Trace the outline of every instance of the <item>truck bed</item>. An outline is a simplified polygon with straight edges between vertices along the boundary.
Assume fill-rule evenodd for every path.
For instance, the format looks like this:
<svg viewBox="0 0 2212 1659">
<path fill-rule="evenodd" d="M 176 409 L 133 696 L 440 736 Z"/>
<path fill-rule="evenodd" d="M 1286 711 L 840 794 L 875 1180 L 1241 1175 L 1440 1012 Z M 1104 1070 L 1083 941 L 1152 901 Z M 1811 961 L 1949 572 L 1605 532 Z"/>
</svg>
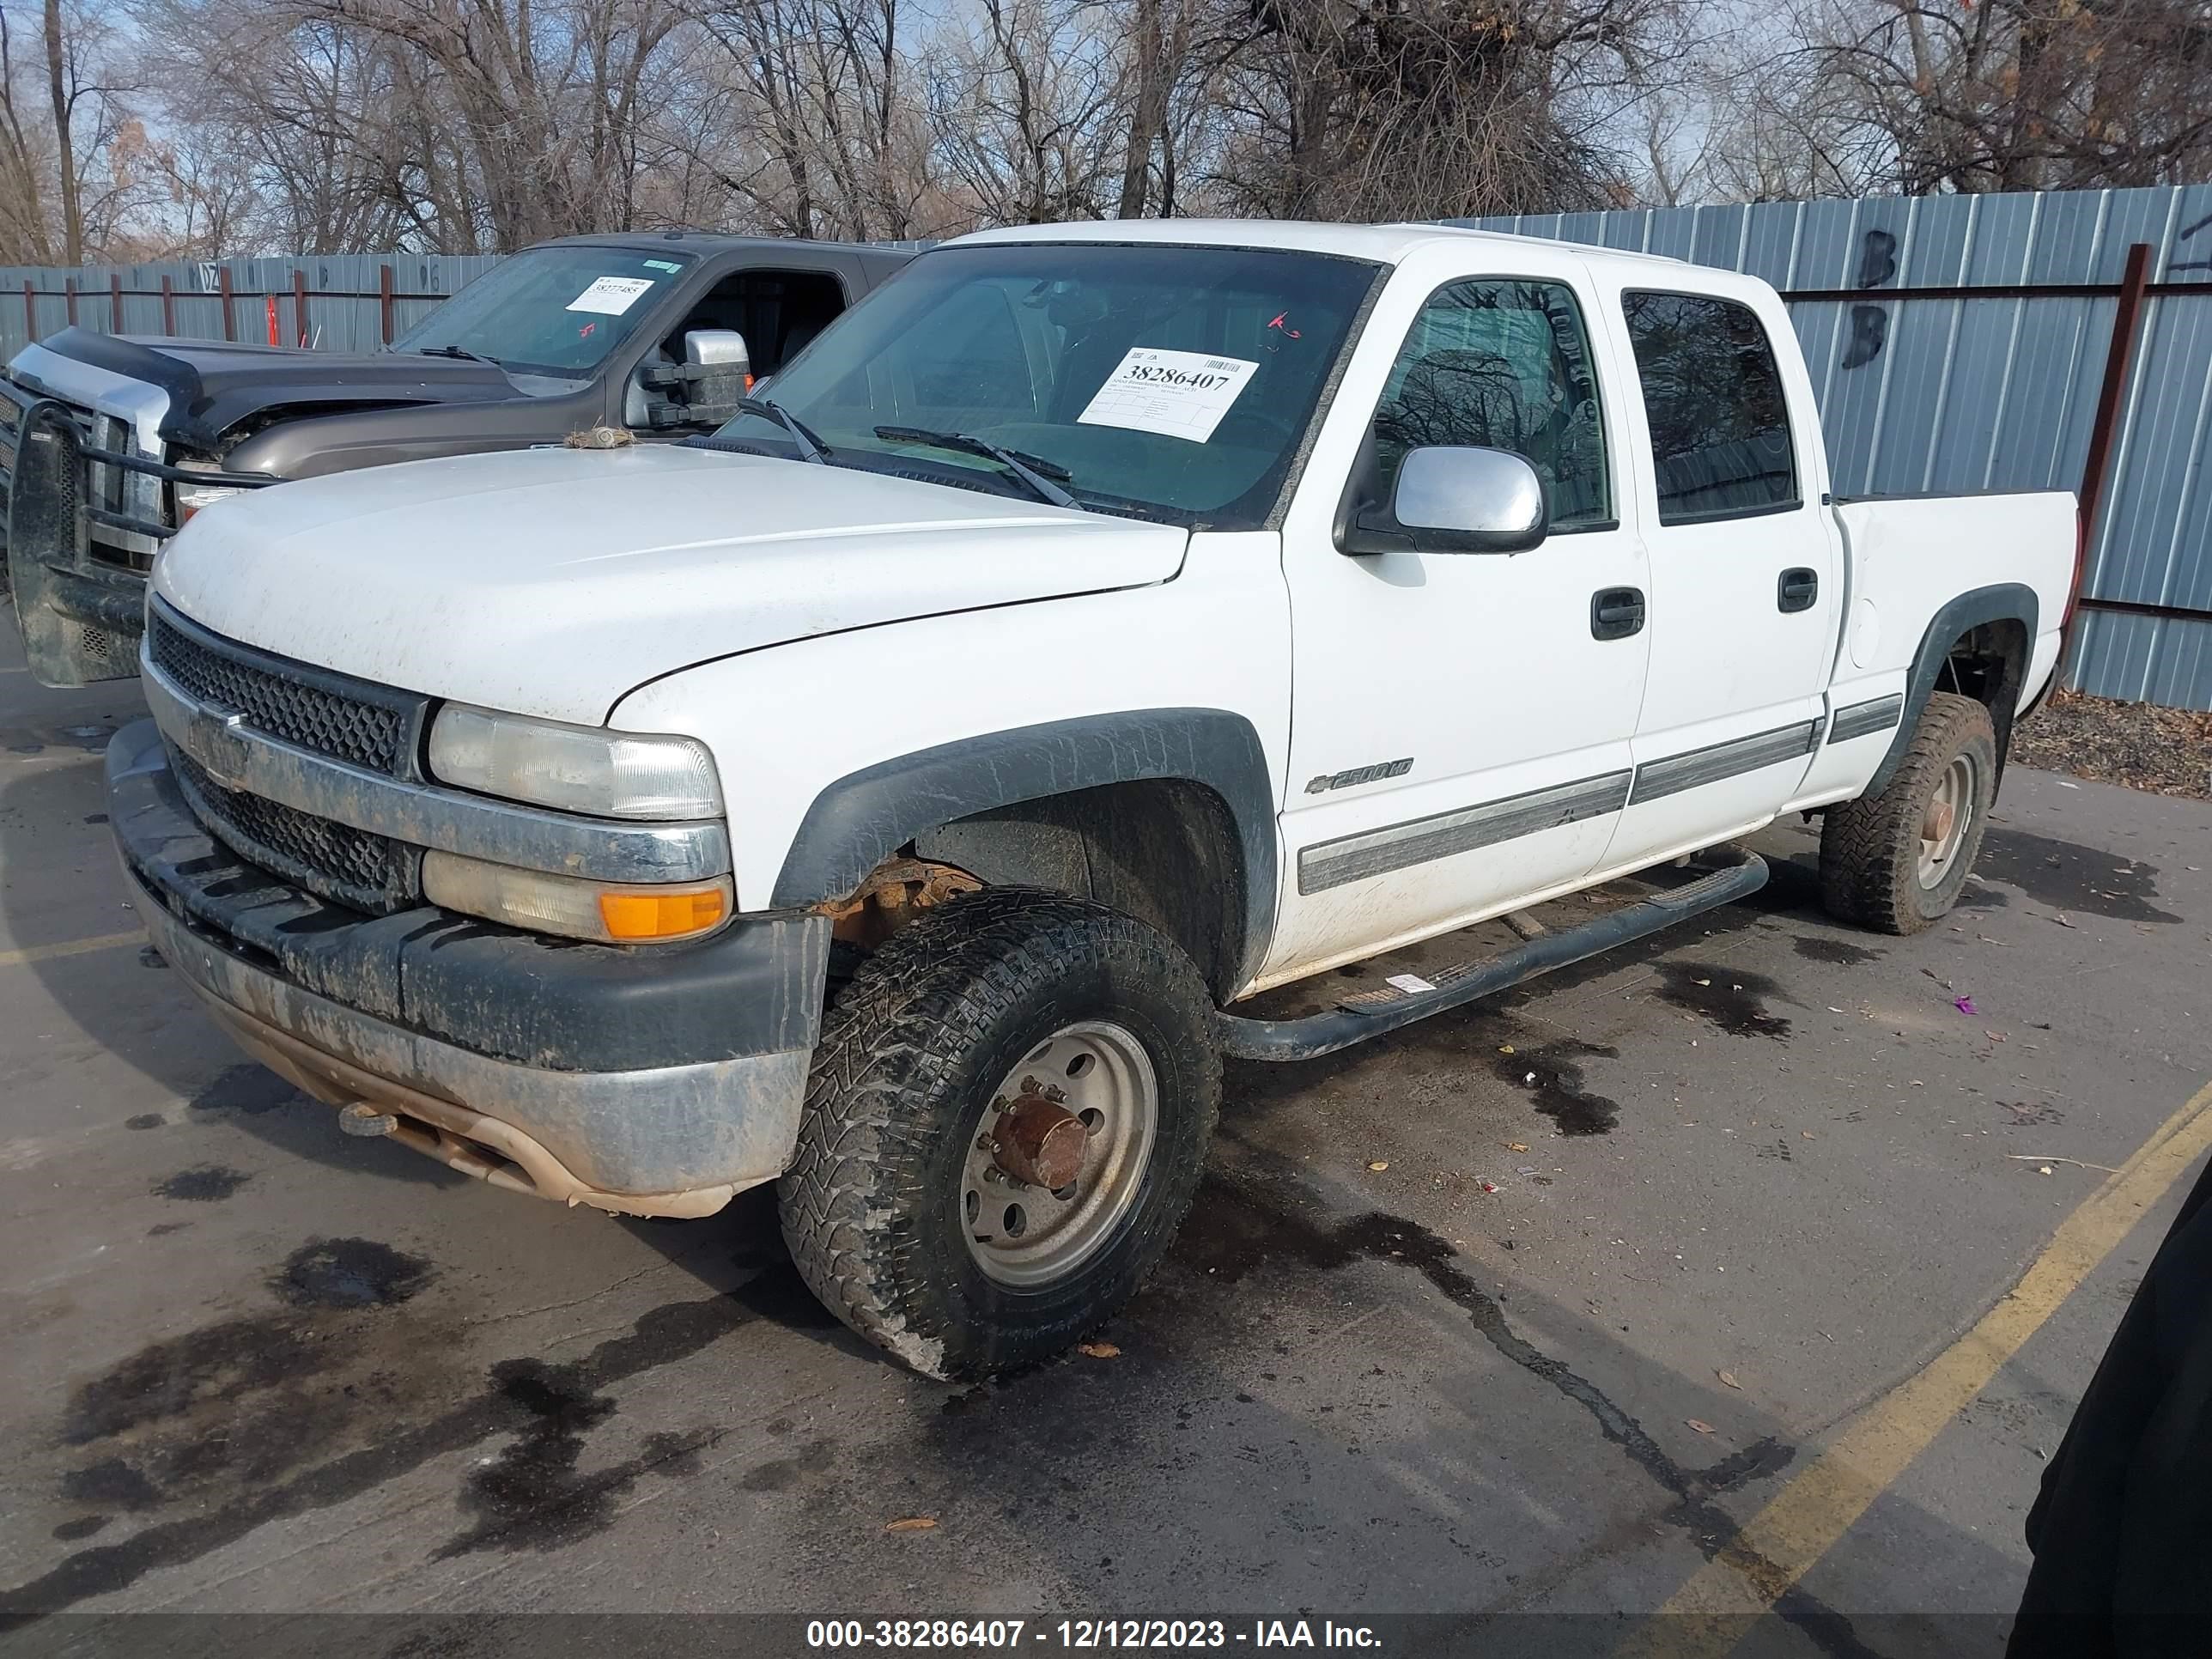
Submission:
<svg viewBox="0 0 2212 1659">
<path fill-rule="evenodd" d="M 2069 491 L 1855 497 L 1837 501 L 1833 509 L 1849 555 L 1844 617 L 1832 682 L 1836 706 L 1900 689 L 1935 619 L 1962 599 L 1988 589 L 2026 586 L 2034 595 L 2035 625 L 2018 706 L 2039 695 L 2054 670 L 2075 582 L 2079 539 L 2075 498 Z"/>
</svg>

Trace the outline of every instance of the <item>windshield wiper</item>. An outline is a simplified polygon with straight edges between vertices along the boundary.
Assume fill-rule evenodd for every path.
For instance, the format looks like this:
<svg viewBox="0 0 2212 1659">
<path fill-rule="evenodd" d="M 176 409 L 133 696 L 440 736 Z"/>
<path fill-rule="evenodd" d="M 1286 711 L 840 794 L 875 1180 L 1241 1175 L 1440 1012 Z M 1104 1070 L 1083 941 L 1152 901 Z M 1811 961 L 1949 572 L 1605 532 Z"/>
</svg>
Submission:
<svg viewBox="0 0 2212 1659">
<path fill-rule="evenodd" d="M 817 464 L 828 465 L 829 446 L 794 416 L 775 401 L 745 398 L 738 400 L 736 406 L 741 412 L 772 421 L 783 427 L 793 440 L 802 459 Z"/>
<path fill-rule="evenodd" d="M 1080 503 L 1055 481 L 1067 482 L 1073 477 L 1067 468 L 1042 458 L 1006 448 L 970 434 L 895 425 L 878 425 L 873 428 L 876 436 L 887 441 L 912 443 L 964 452 L 1000 462 L 1041 498 L 1052 505 L 1079 508 Z"/>
<path fill-rule="evenodd" d="M 417 349 L 416 355 L 430 356 L 483 362 L 492 366 L 498 366 L 495 360 L 454 344 L 442 344 Z"/>
</svg>

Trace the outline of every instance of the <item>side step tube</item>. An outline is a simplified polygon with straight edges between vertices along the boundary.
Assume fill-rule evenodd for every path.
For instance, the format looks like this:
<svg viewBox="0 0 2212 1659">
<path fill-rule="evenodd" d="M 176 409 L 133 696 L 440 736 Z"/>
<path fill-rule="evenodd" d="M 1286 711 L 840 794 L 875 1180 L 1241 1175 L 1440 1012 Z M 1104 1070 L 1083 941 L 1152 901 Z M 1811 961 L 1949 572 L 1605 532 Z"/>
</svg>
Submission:
<svg viewBox="0 0 2212 1659">
<path fill-rule="evenodd" d="M 1464 964 L 1435 978 L 1433 990 L 1409 994 L 1393 990 L 1363 994 L 1326 1012 L 1290 1020 L 1264 1020 L 1218 1013 L 1224 1050 L 1233 1057 L 1266 1060 L 1294 1060 L 1320 1057 L 1505 989 L 1557 969 L 1572 964 L 1759 890 L 1768 879 L 1768 867 L 1762 857 L 1730 847 L 1711 854 L 1727 865 L 1692 884 L 1657 895 L 1561 933 L 1545 933 L 1501 955 Z"/>
</svg>

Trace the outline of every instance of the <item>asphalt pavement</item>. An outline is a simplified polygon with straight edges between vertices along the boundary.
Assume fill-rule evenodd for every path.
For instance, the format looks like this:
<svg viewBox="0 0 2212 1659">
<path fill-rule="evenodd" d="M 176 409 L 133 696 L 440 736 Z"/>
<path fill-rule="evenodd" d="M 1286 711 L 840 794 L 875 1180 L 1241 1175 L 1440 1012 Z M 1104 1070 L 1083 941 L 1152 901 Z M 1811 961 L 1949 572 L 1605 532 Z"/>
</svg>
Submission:
<svg viewBox="0 0 2212 1659">
<path fill-rule="evenodd" d="M 1289 1066 L 1233 1064 L 1207 1183 L 1170 1262 L 1091 1350 L 1003 1383 L 955 1392 L 897 1370 L 813 1305 L 784 1257 L 765 1192 L 703 1223 L 628 1222 L 492 1190 L 387 1143 L 362 1140 L 234 1050 L 134 933 L 101 822 L 100 750 L 138 701 L 129 684 L 61 695 L 35 686 L 11 646 L 0 665 L 0 1607 L 21 1641 L 97 1632 L 53 1613 L 383 1614 L 775 1613 L 815 1618 L 1227 1619 L 1231 1646 L 1284 1621 L 1461 1615 L 1389 1627 L 1399 1648 L 1569 1628 L 1615 1637 L 1736 1595 L 1776 1653 L 1998 1653 L 2028 1563 L 2021 1527 L 2045 1463 L 2174 1206 L 2212 1109 L 2212 806 L 2014 770 L 1965 904 L 1929 934 L 1895 941 L 1831 923 L 1813 894 L 1814 830 L 1792 820 L 1757 838 L 1776 870 L 1765 893 L 1641 946 L 1330 1059 Z M 473 1651 L 465 1623 L 417 1651 Z"/>
</svg>

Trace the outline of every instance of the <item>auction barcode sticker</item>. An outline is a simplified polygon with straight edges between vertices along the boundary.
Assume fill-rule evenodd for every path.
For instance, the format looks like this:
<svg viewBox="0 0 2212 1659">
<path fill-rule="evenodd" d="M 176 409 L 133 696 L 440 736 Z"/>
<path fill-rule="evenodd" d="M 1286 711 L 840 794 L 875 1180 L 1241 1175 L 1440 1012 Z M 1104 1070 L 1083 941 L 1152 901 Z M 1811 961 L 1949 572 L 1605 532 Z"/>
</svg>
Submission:
<svg viewBox="0 0 2212 1659">
<path fill-rule="evenodd" d="M 1131 349 L 1078 417 L 1079 422 L 1149 432 L 1201 443 L 1207 441 L 1258 366 L 1256 362 L 1155 348 L 1135 347 Z"/>
<path fill-rule="evenodd" d="M 599 276 L 565 307 L 570 312 L 586 312 L 617 316 L 625 313 L 640 296 L 653 286 L 653 279 L 608 276 Z"/>
</svg>

